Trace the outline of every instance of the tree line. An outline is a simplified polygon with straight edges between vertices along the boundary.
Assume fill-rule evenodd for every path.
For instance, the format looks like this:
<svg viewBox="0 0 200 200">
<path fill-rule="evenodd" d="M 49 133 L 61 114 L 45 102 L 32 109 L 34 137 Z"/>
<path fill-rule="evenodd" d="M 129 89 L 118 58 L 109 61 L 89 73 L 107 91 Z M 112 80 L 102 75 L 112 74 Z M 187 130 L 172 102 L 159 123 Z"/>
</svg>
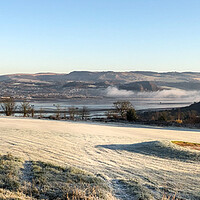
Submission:
<svg viewBox="0 0 200 200">
<path fill-rule="evenodd" d="M 113 103 L 113 109 L 106 111 L 105 115 L 107 120 L 118 121 L 120 120 L 132 122 L 136 121 L 140 123 L 158 124 L 162 123 L 164 124 L 168 123 L 168 124 L 172 123 L 181 124 L 200 124 L 200 116 L 198 112 L 194 110 L 183 111 L 180 109 L 175 109 L 158 111 L 154 111 L 136 112 L 132 104 L 128 101 L 117 101 Z M 42 108 L 36 111 L 32 105 L 28 101 L 24 100 L 24 101 L 17 105 L 13 97 L 4 99 L 1 103 L 1 109 L 6 116 L 10 116 L 16 113 L 16 112 L 21 113 L 25 117 L 29 116 L 34 117 L 35 113 L 39 114 L 38 118 L 44 118 L 43 114 L 50 112 L 45 112 Z M 53 119 L 57 119 L 84 120 L 90 119 L 90 114 L 89 110 L 85 105 L 81 108 L 77 108 L 72 106 L 67 108 L 63 108 L 58 104 L 54 105 L 55 109 L 54 111 L 55 115 L 52 115 L 47 118 Z"/>
<path fill-rule="evenodd" d="M 114 109 L 107 112 L 106 114 L 108 119 L 115 119 L 131 121 L 136 121 L 138 118 L 135 110 L 132 104 L 128 101 L 118 101 L 113 103 Z"/>
<path fill-rule="evenodd" d="M 39 118 L 44 118 L 43 113 L 47 113 L 41 108 L 39 110 L 35 110 L 33 105 L 29 104 L 31 103 L 25 100 L 17 105 L 14 98 L 10 97 L 5 99 L 1 102 L 1 109 L 6 116 L 11 116 L 15 114 L 16 113 L 22 113 L 23 117 L 27 117 L 29 116 L 34 117 L 36 112 L 37 113 L 39 114 Z M 70 120 L 75 120 L 73 119 L 78 118 L 82 120 L 86 120 L 89 116 L 89 111 L 87 107 L 85 106 L 79 109 L 72 106 L 73 107 L 68 107 L 68 109 L 64 108 L 61 109 L 61 107 L 59 104 L 55 104 L 57 105 L 54 105 L 56 109 L 55 110 L 55 116 L 50 116 L 51 119 L 67 119 L 67 113 Z"/>
<path fill-rule="evenodd" d="M 41 108 L 37 111 L 35 110 L 33 105 L 29 105 L 31 103 L 25 100 L 19 104 L 17 106 L 14 98 L 10 97 L 5 99 L 1 102 L 1 108 L 6 116 L 10 116 L 13 115 L 18 112 L 23 114 L 23 118 L 29 116 L 34 117 L 34 116 L 36 112 L 39 114 L 39 118 L 43 118 L 43 113 L 45 113 L 45 111 Z M 132 104 L 128 101 L 118 101 L 113 103 L 113 105 L 114 109 L 112 109 L 106 112 L 106 115 L 108 119 L 118 119 L 132 121 L 136 121 L 137 117 L 136 112 Z M 81 108 L 77 108 L 73 106 L 67 108 L 63 108 L 58 104 L 54 104 L 55 110 L 55 114 L 54 116 L 50 116 L 51 119 L 67 119 L 67 115 L 68 115 L 68 119 L 72 120 L 77 119 L 85 120 L 89 118 L 90 114 L 89 110 L 85 105 Z"/>
</svg>

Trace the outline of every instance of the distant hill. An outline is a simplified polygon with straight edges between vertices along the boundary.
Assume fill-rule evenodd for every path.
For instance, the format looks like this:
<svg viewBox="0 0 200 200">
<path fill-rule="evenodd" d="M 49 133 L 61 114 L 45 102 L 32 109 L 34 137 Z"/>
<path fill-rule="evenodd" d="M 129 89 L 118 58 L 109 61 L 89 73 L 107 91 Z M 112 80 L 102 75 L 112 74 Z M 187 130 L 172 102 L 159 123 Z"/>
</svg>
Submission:
<svg viewBox="0 0 200 200">
<path fill-rule="evenodd" d="M 18 98 L 24 98 L 26 97 L 34 99 L 45 99 L 49 98 L 53 99 L 58 98 L 79 98 L 102 97 L 105 93 L 105 91 L 109 86 L 123 90 L 144 92 L 153 91 L 174 89 L 193 90 L 200 90 L 200 73 L 190 72 L 185 72 L 181 73 L 177 72 L 170 72 L 162 73 L 147 71 L 114 72 L 112 71 L 99 72 L 83 71 L 76 71 L 66 74 L 48 73 L 26 74 L 14 74 L 4 75 L 0 76 L 0 97 L 11 96 Z"/>
<path fill-rule="evenodd" d="M 191 106 L 183 107 L 181 109 L 181 111 L 197 111 L 195 112 L 200 113 L 200 102 L 196 102 L 190 105 Z"/>
<path fill-rule="evenodd" d="M 119 88 L 119 89 L 135 91 L 141 91 L 139 92 L 150 91 L 156 91 L 161 90 L 155 83 L 147 81 L 133 82 L 125 84 L 122 84 L 118 85 L 117 83 L 105 81 L 103 82 L 93 82 L 95 83 L 80 81 L 70 81 L 72 82 L 68 82 L 62 86 L 64 87 L 62 88 L 106 88 L 110 86 L 115 86 Z"/>
<path fill-rule="evenodd" d="M 70 81 L 77 81 L 96 82 L 113 81 L 121 83 L 126 83 L 142 81 L 151 81 L 156 82 L 160 84 L 167 83 L 172 85 L 175 83 L 188 83 L 186 82 L 200 83 L 200 73 L 190 72 L 181 72 L 183 73 L 175 72 L 170 72 L 162 73 L 146 71 L 138 71 L 122 72 L 118 72 L 108 71 L 102 72 L 80 71 L 73 71 L 72 73 L 66 74 L 47 73 L 27 74 L 12 74 L 8 75 L 0 76 L 0 81 L 3 80 L 9 79 L 14 80 L 30 79 L 34 80 L 47 81 L 65 82 Z"/>
<path fill-rule="evenodd" d="M 200 90 L 200 81 L 195 81 L 193 82 L 158 82 L 156 83 L 160 86 L 163 86 L 172 87 L 185 90 Z"/>
<path fill-rule="evenodd" d="M 162 89 L 158 87 L 155 83 L 147 81 L 141 81 L 139 82 L 133 82 L 122 85 L 119 86 L 119 89 L 130 90 L 135 91 L 139 91 L 143 92 L 146 91 L 157 91 Z"/>
</svg>

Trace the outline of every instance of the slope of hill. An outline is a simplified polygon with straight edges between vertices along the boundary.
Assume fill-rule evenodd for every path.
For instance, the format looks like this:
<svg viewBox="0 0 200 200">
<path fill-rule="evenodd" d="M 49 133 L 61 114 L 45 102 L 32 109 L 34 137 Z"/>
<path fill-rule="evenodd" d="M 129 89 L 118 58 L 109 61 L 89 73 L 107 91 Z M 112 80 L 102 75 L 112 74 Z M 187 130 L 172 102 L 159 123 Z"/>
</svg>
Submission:
<svg viewBox="0 0 200 200">
<path fill-rule="evenodd" d="M 200 73 L 190 72 L 185 72 L 181 73 L 175 72 L 162 73 L 154 72 L 136 71 L 124 72 L 117 72 L 109 71 L 101 72 L 79 71 L 75 71 L 68 74 L 45 73 L 31 74 L 15 74 L 0 76 L 0 80 L 2 79 L 6 79 L 6 78 L 18 80 L 27 79 L 46 81 L 55 81 L 59 82 L 64 81 L 83 81 L 92 82 L 113 81 L 117 81 L 123 83 L 133 82 L 140 81 L 150 81 L 175 83 L 180 82 L 200 82 Z"/>
<path fill-rule="evenodd" d="M 200 175 L 200 152 L 196 150 L 192 150 L 183 148 L 171 143 L 171 141 L 184 141 L 200 143 L 200 135 L 197 130 L 179 129 L 171 129 L 143 126 L 123 127 L 119 125 L 116 127 L 109 125 L 102 125 L 82 123 L 75 123 L 56 121 L 10 118 L 0 118 L 1 139 L 0 142 L 1 155 L 10 152 L 15 156 L 20 157 L 26 162 L 35 161 L 50 162 L 57 165 L 80 168 L 89 172 L 101 178 L 109 185 L 114 196 L 118 199 L 133 199 L 141 192 L 145 191 L 150 195 L 147 199 L 162 199 L 164 187 L 167 195 L 176 193 L 177 199 L 200 199 L 199 191 Z M 44 174 L 46 169 L 40 167 L 35 168 L 38 176 Z M 53 169 L 48 176 L 52 176 L 51 173 L 60 174 L 59 170 Z M 55 181 L 54 177 L 48 181 Z M 51 170 L 52 164 L 47 170 Z M 127 196 L 132 194 L 131 198 Z"/>
<path fill-rule="evenodd" d="M 142 81 L 138 82 L 133 82 L 121 85 L 119 85 L 119 89 L 127 90 L 138 91 L 142 92 L 147 91 L 157 91 L 161 89 L 155 84 L 155 83 L 147 81 Z"/>
<path fill-rule="evenodd" d="M 181 111 L 197 111 L 195 112 L 200 113 L 200 102 L 196 102 L 190 105 L 191 106 L 183 107 L 181 109 Z"/>
</svg>

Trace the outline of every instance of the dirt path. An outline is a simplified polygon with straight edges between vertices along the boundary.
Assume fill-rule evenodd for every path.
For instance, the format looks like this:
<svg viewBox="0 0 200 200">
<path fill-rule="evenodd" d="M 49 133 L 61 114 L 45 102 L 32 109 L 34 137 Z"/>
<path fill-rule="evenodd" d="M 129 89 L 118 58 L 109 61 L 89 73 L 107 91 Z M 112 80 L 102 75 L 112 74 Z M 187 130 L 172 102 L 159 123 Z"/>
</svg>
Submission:
<svg viewBox="0 0 200 200">
<path fill-rule="evenodd" d="M 120 196 L 117 191 L 120 187 L 117 183 L 119 179 L 137 179 L 148 189 L 156 195 L 161 194 L 165 188 L 170 191 L 177 191 L 186 198 L 192 196 L 200 198 L 200 165 L 199 161 L 178 161 L 169 157 L 163 157 L 152 155 L 150 149 L 148 154 L 143 151 L 134 151 L 134 148 L 139 144 L 143 145 L 146 142 L 152 141 L 177 140 L 200 143 L 200 132 L 195 130 L 170 130 L 162 128 L 140 127 L 119 127 L 100 125 L 95 125 L 80 123 L 75 123 L 55 121 L 8 118 L 0 118 L 0 144 L 1 154 L 10 152 L 17 156 L 22 157 L 26 160 L 32 159 L 53 162 L 57 164 L 75 166 L 89 171 L 103 177 L 113 183 L 113 187 L 116 192 L 116 196 L 120 199 L 125 199 L 122 191 Z"/>
</svg>

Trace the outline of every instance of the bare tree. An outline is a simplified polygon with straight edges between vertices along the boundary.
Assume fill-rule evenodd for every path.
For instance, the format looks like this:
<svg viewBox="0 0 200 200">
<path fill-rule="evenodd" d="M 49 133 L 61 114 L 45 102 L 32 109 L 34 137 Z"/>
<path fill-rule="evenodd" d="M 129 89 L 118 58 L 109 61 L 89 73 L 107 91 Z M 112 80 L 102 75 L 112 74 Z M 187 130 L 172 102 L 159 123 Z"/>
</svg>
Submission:
<svg viewBox="0 0 200 200">
<path fill-rule="evenodd" d="M 22 112 L 24 117 L 27 117 L 27 114 L 31 112 L 31 108 L 30 103 L 25 100 L 26 101 L 22 102 L 20 108 Z"/>
<path fill-rule="evenodd" d="M 60 112 L 61 108 L 60 110 L 60 104 L 55 105 L 56 107 L 56 119 L 60 119 Z"/>
<path fill-rule="evenodd" d="M 69 118 L 70 120 L 74 120 L 75 119 L 76 109 L 75 107 L 69 107 L 68 110 L 69 114 Z"/>
<path fill-rule="evenodd" d="M 10 116 L 13 115 L 13 114 L 15 111 L 17 107 L 15 102 L 14 98 L 10 97 L 11 98 L 8 98 L 4 100 L 3 101 L 1 105 L 1 107 L 6 115 L 6 116 Z"/>
<path fill-rule="evenodd" d="M 66 106 L 63 110 L 63 119 L 66 119 L 66 113 L 67 115 Z"/>
<path fill-rule="evenodd" d="M 126 115 L 128 110 L 133 109 L 134 109 L 132 104 L 128 101 L 118 101 L 113 103 L 116 111 L 119 115 L 121 117 L 119 118 L 126 119 Z"/>
<path fill-rule="evenodd" d="M 34 105 L 31 105 L 31 117 L 34 118 L 35 110 L 34 109 Z"/>
<path fill-rule="evenodd" d="M 107 119 L 118 119 L 119 117 L 118 118 L 118 113 L 116 111 L 112 110 L 107 110 L 109 111 L 105 112 L 105 114 L 107 117 Z"/>
<path fill-rule="evenodd" d="M 79 114 L 82 120 L 86 120 L 89 115 L 89 111 L 87 107 L 85 106 L 84 106 L 79 110 Z"/>
</svg>

